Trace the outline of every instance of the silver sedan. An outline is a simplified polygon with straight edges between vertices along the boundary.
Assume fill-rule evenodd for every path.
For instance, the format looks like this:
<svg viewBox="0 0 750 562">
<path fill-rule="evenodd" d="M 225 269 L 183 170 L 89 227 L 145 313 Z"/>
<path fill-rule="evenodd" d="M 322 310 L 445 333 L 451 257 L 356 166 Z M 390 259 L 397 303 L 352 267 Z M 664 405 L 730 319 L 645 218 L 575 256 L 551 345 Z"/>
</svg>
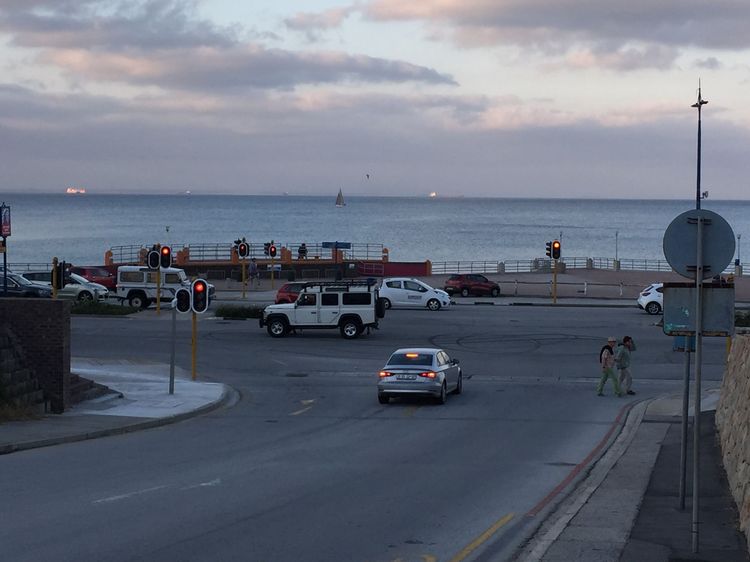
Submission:
<svg viewBox="0 0 750 562">
<path fill-rule="evenodd" d="M 378 399 L 381 404 L 387 404 L 392 396 L 421 394 L 435 397 L 440 404 L 445 404 L 448 392 L 459 395 L 462 391 L 463 383 L 462 372 L 457 359 L 451 359 L 445 350 L 434 348 L 403 348 L 394 352 L 384 367 L 379 373 L 378 388 Z"/>
</svg>

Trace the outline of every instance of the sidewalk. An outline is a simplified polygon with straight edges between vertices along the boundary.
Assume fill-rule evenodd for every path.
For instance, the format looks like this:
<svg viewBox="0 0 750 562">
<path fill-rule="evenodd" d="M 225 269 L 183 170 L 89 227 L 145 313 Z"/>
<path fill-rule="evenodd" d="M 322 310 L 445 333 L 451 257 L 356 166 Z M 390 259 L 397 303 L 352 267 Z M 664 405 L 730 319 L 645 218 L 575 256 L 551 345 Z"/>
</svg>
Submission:
<svg viewBox="0 0 750 562">
<path fill-rule="evenodd" d="M 4 423 L 0 425 L 0 454 L 40 447 L 130 432 L 172 423 L 207 412 L 222 405 L 230 396 L 232 390 L 224 384 L 189 380 L 189 374 L 177 371 L 175 378 L 174 394 L 169 394 L 169 366 L 140 364 L 126 361 L 115 362 L 73 361 L 70 369 L 75 373 L 111 388 L 115 393 L 75 405 L 61 415 L 48 415 L 38 419 Z"/>
<path fill-rule="evenodd" d="M 705 391 L 701 419 L 700 548 L 697 554 L 692 553 L 692 508 L 691 501 L 692 479 L 692 422 L 689 426 L 687 457 L 688 466 L 686 504 L 684 511 L 679 510 L 678 494 L 681 432 L 681 398 L 664 398 L 637 404 L 631 411 L 621 433 L 595 465 L 590 473 L 544 522 L 515 559 L 525 561 L 564 562 L 572 561 L 583 562 L 667 562 L 688 560 L 718 562 L 750 562 L 745 538 L 738 529 L 738 516 L 722 464 L 714 422 L 714 414 L 718 391 Z"/>
</svg>

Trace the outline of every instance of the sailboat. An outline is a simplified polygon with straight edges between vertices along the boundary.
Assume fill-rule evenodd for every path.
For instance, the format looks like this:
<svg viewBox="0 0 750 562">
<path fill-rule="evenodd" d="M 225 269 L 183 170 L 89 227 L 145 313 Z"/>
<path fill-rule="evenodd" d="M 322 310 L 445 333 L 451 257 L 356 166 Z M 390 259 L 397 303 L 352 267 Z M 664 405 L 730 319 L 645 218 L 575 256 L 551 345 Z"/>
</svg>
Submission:
<svg viewBox="0 0 750 562">
<path fill-rule="evenodd" d="M 337 196 L 336 201 L 336 207 L 341 207 L 345 206 L 344 198 L 343 197 L 342 190 L 340 189 Z"/>
</svg>

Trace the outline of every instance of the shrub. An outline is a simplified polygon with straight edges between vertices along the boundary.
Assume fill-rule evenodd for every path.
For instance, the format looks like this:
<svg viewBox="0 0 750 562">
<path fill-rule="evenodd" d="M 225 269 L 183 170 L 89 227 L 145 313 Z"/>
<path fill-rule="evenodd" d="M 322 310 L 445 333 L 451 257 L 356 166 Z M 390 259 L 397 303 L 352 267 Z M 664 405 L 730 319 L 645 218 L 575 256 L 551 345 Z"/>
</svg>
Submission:
<svg viewBox="0 0 750 562">
<path fill-rule="evenodd" d="M 235 306 L 223 305 L 215 308 L 214 315 L 217 317 L 221 317 L 227 319 L 257 319 L 261 317 L 264 307 L 256 305 L 242 306 Z"/>
<path fill-rule="evenodd" d="M 750 311 L 735 311 L 735 326 L 744 327 L 750 327 Z"/>
<path fill-rule="evenodd" d="M 132 314 L 139 311 L 139 309 L 134 307 L 110 304 L 92 301 L 80 301 L 75 303 L 71 307 L 71 314 L 111 315 L 116 316 Z"/>
</svg>

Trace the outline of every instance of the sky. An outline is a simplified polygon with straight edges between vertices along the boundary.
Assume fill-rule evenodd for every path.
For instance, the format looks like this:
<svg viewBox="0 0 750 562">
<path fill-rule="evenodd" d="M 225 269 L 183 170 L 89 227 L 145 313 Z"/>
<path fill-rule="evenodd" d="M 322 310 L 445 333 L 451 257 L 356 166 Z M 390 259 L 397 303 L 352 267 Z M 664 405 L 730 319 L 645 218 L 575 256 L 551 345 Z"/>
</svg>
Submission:
<svg viewBox="0 0 750 562">
<path fill-rule="evenodd" d="M 750 3 L 745 0 L 441 0 L 269 1 L 205 0 L 0 0 L 0 192 L 63 192 L 68 186 L 83 187 L 90 193 L 327 194 L 399 196 L 562 197 L 692 199 L 696 192 L 697 101 L 699 80 L 707 103 L 702 109 L 702 189 L 715 199 L 748 199 L 750 175 L 750 56 Z"/>
</svg>

